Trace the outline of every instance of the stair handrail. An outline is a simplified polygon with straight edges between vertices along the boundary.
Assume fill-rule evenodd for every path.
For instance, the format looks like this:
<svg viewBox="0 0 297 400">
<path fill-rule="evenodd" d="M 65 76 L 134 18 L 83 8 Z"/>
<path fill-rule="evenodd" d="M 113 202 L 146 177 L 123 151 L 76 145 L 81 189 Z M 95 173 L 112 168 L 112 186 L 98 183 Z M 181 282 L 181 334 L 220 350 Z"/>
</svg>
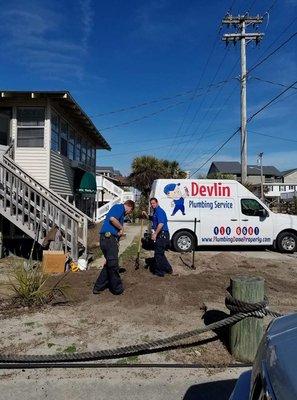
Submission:
<svg viewBox="0 0 297 400">
<path fill-rule="evenodd" d="M 14 146 L 14 141 L 12 141 L 6 152 L 3 155 L 3 163 L 5 166 L 4 160 L 12 165 L 16 169 L 20 171 L 27 179 L 31 181 L 37 186 L 41 188 L 41 191 L 44 191 L 49 197 L 53 197 L 56 202 L 61 204 L 62 207 L 68 209 L 70 213 L 72 212 L 78 214 L 81 219 L 86 219 L 91 222 L 94 220 L 88 216 L 76 207 L 72 205 L 51 189 L 47 187 L 43 184 L 32 177 L 29 173 L 24 170 L 12 159 L 10 155 L 13 150 Z"/>
<path fill-rule="evenodd" d="M 78 223 L 81 222 L 81 219 L 74 215 L 66 209 L 62 208 L 60 204 L 50 197 L 47 197 L 44 192 L 42 192 L 38 187 L 34 187 L 30 186 L 38 195 L 42 197 L 46 200 L 52 205 L 56 207 L 71 219 Z M 1 165 L 5 168 L 15 177 L 24 183 L 28 185 L 28 181 L 22 175 L 18 175 L 13 169 L 1 161 L 0 160 L 0 165 Z"/>
<path fill-rule="evenodd" d="M 96 214 L 96 221 L 100 220 L 99 219 L 104 217 L 109 211 L 112 206 L 116 204 L 121 202 L 121 199 L 119 198 L 117 198 L 112 200 L 98 208 L 97 207 Z M 97 213 L 100 211 L 98 210 L 103 211 L 104 209 L 104 211 L 101 215 L 97 215 Z"/>
<path fill-rule="evenodd" d="M 101 187 L 106 190 L 112 194 L 117 196 L 120 197 L 124 191 L 123 190 L 123 189 L 118 186 L 107 178 L 101 175 L 97 175 L 96 178 L 96 184 L 98 181 L 99 186 L 103 186 Z"/>
</svg>

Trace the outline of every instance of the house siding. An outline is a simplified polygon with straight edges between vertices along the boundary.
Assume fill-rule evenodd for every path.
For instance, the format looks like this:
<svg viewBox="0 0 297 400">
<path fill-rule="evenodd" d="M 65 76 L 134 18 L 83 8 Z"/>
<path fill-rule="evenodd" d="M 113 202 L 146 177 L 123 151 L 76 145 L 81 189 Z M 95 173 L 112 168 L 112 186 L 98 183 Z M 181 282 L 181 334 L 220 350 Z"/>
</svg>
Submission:
<svg viewBox="0 0 297 400">
<path fill-rule="evenodd" d="M 285 176 L 284 175 L 283 181 L 287 184 L 296 184 L 297 182 L 297 171 L 295 171 L 291 173 Z"/>
<path fill-rule="evenodd" d="M 74 170 L 71 166 L 71 161 L 67 158 L 61 155 L 55 151 L 51 150 L 50 161 L 50 188 L 56 191 L 57 193 L 65 195 L 74 195 Z"/>
<path fill-rule="evenodd" d="M 43 184 L 48 186 L 48 171 L 47 154 L 47 150 L 43 148 L 16 148 L 15 155 L 15 162 L 22 168 L 30 175 Z"/>
</svg>

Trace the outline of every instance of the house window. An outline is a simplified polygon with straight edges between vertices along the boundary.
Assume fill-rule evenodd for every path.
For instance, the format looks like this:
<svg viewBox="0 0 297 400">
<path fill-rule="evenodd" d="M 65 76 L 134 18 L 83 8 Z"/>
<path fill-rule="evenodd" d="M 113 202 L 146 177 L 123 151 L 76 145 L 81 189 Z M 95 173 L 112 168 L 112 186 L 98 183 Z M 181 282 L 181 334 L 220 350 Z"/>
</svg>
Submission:
<svg viewBox="0 0 297 400">
<path fill-rule="evenodd" d="M 74 133 L 71 128 L 70 126 L 68 129 L 68 158 L 72 160 L 76 159 L 75 158 L 74 150 L 75 148 L 75 137 Z"/>
<path fill-rule="evenodd" d="M 1 107 L 0 110 L 0 145 L 6 145 L 9 143 L 10 131 L 10 123 L 12 115 L 12 108 L 5 107 Z"/>
<path fill-rule="evenodd" d="M 87 163 L 87 149 L 86 144 L 83 140 L 81 147 L 81 161 L 84 165 L 85 164 Z"/>
<path fill-rule="evenodd" d="M 45 111 L 44 107 L 17 107 L 17 147 L 44 147 L 44 129 Z"/>
<path fill-rule="evenodd" d="M 60 153 L 66 157 L 67 157 L 68 153 L 68 142 L 67 144 L 68 138 L 68 127 L 67 123 L 63 120 L 61 120 L 60 127 L 61 144 L 60 147 Z"/>
<path fill-rule="evenodd" d="M 55 151 L 59 151 L 60 147 L 59 143 L 60 131 L 60 120 L 59 116 L 55 113 L 52 113 L 51 120 L 51 149 Z"/>
<path fill-rule="evenodd" d="M 95 167 L 96 163 L 96 149 L 94 146 L 92 149 L 92 162 L 91 166 L 94 167 Z"/>
<path fill-rule="evenodd" d="M 282 191 L 286 191 L 286 186 L 280 186 L 280 189 L 278 190 Z"/>
<path fill-rule="evenodd" d="M 87 165 L 91 167 L 92 165 L 92 148 L 90 145 L 87 149 Z"/>
<path fill-rule="evenodd" d="M 289 186 L 289 190 L 295 190 L 295 187 L 293 186 Z"/>
<path fill-rule="evenodd" d="M 77 137 L 76 139 L 75 152 L 75 159 L 76 161 L 80 161 L 81 153 L 81 143 L 80 138 Z"/>
</svg>

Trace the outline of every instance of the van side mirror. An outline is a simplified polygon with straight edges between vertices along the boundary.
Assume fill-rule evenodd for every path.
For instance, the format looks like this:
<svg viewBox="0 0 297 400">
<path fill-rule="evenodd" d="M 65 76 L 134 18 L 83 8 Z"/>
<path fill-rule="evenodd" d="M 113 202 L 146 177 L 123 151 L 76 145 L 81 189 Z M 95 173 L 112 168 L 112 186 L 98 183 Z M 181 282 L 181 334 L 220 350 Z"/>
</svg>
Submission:
<svg viewBox="0 0 297 400">
<path fill-rule="evenodd" d="M 259 210 L 259 217 L 264 218 L 268 217 L 269 215 L 268 211 L 266 209 L 263 209 Z"/>
</svg>

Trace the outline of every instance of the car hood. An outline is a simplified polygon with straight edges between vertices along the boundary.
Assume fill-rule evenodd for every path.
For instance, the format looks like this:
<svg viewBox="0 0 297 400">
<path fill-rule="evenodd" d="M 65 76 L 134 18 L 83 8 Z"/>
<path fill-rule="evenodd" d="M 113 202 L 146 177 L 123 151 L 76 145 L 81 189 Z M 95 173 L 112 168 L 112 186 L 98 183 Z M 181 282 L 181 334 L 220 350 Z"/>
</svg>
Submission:
<svg viewBox="0 0 297 400">
<path fill-rule="evenodd" d="M 265 359 L 261 360 L 266 364 L 266 368 L 270 382 L 276 397 L 279 400 L 285 399 L 290 400 L 297 399 L 297 382 L 296 377 L 297 355 L 297 313 L 274 319 L 267 332 L 266 341 L 266 346 Z"/>
</svg>

